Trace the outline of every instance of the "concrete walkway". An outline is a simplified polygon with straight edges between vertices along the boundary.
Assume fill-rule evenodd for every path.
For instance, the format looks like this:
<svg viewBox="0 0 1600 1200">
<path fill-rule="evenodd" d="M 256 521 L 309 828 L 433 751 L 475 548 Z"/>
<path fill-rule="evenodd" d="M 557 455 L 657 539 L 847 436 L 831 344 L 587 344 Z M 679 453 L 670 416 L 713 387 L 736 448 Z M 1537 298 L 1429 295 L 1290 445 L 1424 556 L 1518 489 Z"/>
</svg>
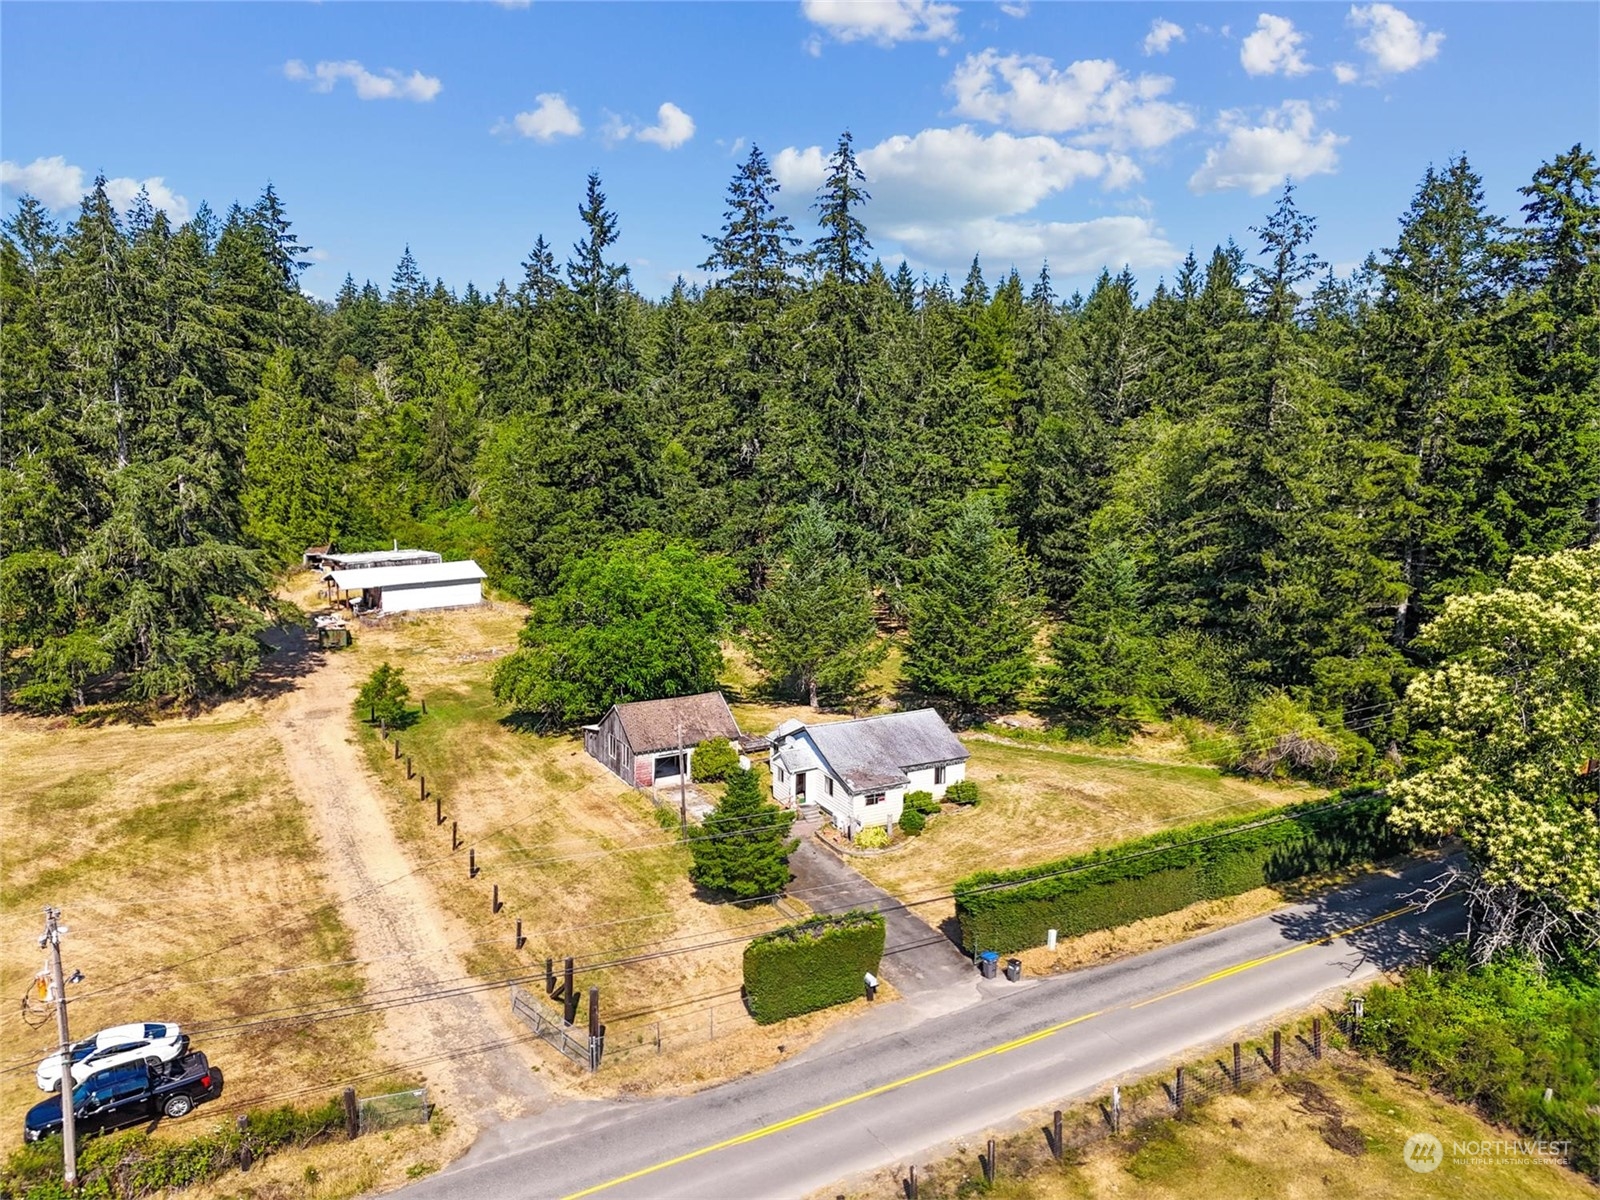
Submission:
<svg viewBox="0 0 1600 1200">
<path fill-rule="evenodd" d="M 813 833 L 820 823 L 808 822 L 794 826 L 801 843 L 788 862 L 794 878 L 791 890 L 817 912 L 836 912 L 856 908 L 883 912 L 886 926 L 886 945 L 880 973 L 904 996 L 911 999 L 966 984 L 975 986 L 979 975 L 971 961 L 945 936 L 918 916 L 916 910 L 902 908 L 894 896 L 869 882 L 846 861 L 818 843 Z M 977 999 L 975 991 L 968 999 Z"/>
</svg>

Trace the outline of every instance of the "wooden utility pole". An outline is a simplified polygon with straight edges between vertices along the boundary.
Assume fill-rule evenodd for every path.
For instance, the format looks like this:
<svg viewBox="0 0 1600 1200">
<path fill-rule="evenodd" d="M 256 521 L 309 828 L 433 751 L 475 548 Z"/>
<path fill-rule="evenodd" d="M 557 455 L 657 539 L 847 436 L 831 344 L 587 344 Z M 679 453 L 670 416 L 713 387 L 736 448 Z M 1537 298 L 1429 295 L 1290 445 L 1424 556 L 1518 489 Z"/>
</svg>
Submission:
<svg viewBox="0 0 1600 1200">
<path fill-rule="evenodd" d="M 678 757 L 680 788 L 680 832 L 686 832 L 687 825 L 686 804 L 686 789 L 687 763 L 684 753 L 683 730 L 681 721 L 677 724 L 678 742 Z"/>
<path fill-rule="evenodd" d="M 76 1190 L 75 1112 L 73 1107 L 74 1087 L 71 1071 L 72 1061 L 64 980 L 60 949 L 60 934 L 66 930 L 59 926 L 59 910 L 47 906 L 45 910 L 45 930 L 39 944 L 48 950 L 51 991 L 56 1008 L 61 1072 L 61 1097 L 63 1152 L 63 1180 L 67 1190 Z"/>
</svg>

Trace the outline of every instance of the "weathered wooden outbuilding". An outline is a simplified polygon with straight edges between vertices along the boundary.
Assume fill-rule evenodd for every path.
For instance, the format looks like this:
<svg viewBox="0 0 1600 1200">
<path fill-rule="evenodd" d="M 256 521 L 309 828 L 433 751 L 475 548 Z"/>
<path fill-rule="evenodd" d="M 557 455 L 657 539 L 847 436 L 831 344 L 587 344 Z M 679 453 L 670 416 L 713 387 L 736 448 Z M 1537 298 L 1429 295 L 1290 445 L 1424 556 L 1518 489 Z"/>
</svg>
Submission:
<svg viewBox="0 0 1600 1200">
<path fill-rule="evenodd" d="M 721 692 L 710 693 L 613 705 L 598 724 L 584 726 L 585 751 L 628 785 L 648 789 L 659 782 L 688 780 L 691 774 L 690 753 L 702 741 L 725 738 L 742 747 L 745 740 Z"/>
</svg>

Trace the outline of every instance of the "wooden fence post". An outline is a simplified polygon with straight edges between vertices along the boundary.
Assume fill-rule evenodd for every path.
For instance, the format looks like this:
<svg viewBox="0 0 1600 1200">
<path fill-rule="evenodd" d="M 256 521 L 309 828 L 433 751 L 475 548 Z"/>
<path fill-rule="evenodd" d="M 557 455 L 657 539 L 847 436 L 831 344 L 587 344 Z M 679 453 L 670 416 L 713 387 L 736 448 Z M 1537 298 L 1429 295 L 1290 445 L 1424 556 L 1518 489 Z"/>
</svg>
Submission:
<svg viewBox="0 0 1600 1200">
<path fill-rule="evenodd" d="M 1120 1129 L 1122 1114 L 1122 1106 L 1119 1086 L 1114 1085 L 1112 1095 L 1112 1104 L 1111 1109 L 1113 1134 L 1120 1134 Z"/>
<path fill-rule="evenodd" d="M 986 1182 L 992 1185 L 997 1177 L 996 1150 L 996 1139 L 990 1137 L 987 1143 L 987 1152 L 984 1165 L 984 1173 Z"/>
<path fill-rule="evenodd" d="M 436 795 L 435 797 L 436 803 L 436 824 L 442 825 L 444 819 L 442 813 L 442 798 Z"/>
<path fill-rule="evenodd" d="M 421 702 L 421 712 L 423 716 L 427 714 L 426 699 L 422 697 Z"/>
<path fill-rule="evenodd" d="M 1282 1048 L 1282 1039 L 1281 1030 L 1275 1030 L 1273 1034 L 1273 1043 L 1271 1067 L 1274 1075 L 1281 1074 Z"/>
<path fill-rule="evenodd" d="M 1236 1041 L 1233 1045 L 1233 1083 L 1236 1090 L 1242 1085 L 1242 1073 L 1241 1044 Z"/>
<path fill-rule="evenodd" d="M 417 777 L 419 782 L 419 800 L 426 801 L 427 793 L 425 775 L 419 773 Z"/>
<path fill-rule="evenodd" d="M 1054 1158 L 1059 1162 L 1063 1156 L 1063 1112 L 1059 1109 L 1054 1111 L 1053 1118 L 1052 1150 Z"/>
<path fill-rule="evenodd" d="M 515 949 L 519 951 L 524 948 L 526 940 L 523 934 L 522 927 L 522 921 L 520 918 L 516 920 Z"/>
<path fill-rule="evenodd" d="M 1312 1048 L 1314 1058 L 1318 1060 L 1322 1059 L 1322 1028 L 1321 1017 L 1313 1018 L 1312 1027 Z"/>
<path fill-rule="evenodd" d="M 451 836 L 452 844 L 452 852 L 458 849 L 460 844 L 458 832 L 458 821 L 452 819 L 452 832 Z"/>
<path fill-rule="evenodd" d="M 575 1019 L 578 1002 L 574 986 L 574 959 L 570 955 L 564 959 L 563 999 L 565 1024 L 570 1026 Z"/>
<path fill-rule="evenodd" d="M 498 884 L 493 884 L 492 895 L 492 913 L 497 915 L 503 906 L 498 893 Z"/>
<path fill-rule="evenodd" d="M 354 1087 L 345 1087 L 342 1094 L 347 1136 L 348 1140 L 354 1140 L 359 1134 L 359 1110 Z"/>
<path fill-rule="evenodd" d="M 469 849 L 469 879 L 475 878 L 478 873 L 475 858 L 475 847 Z"/>
<path fill-rule="evenodd" d="M 909 1168 L 907 1180 L 907 1200 L 918 1200 L 918 1186 L 916 1168 L 914 1164 Z"/>
<path fill-rule="evenodd" d="M 405 760 L 406 764 L 406 778 L 409 780 L 414 777 L 413 772 L 413 764 L 412 757 L 407 755 Z"/>
<path fill-rule="evenodd" d="M 555 976 L 553 967 L 554 963 L 553 957 L 546 957 L 545 962 L 545 971 L 547 996 L 554 996 L 556 988 Z"/>
<path fill-rule="evenodd" d="M 1185 1102 L 1185 1069 L 1180 1065 L 1176 1070 L 1175 1089 L 1175 1100 L 1177 1109 L 1182 1112 Z"/>
</svg>

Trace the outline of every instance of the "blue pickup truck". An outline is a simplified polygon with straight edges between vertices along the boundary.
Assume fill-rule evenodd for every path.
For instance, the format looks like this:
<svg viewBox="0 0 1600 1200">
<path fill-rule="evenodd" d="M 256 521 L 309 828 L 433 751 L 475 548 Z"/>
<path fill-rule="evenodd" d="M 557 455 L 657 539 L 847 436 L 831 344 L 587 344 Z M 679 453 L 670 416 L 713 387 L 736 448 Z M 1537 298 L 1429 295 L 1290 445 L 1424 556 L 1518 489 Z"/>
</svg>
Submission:
<svg viewBox="0 0 1600 1200">
<path fill-rule="evenodd" d="M 172 1062 L 128 1064 L 97 1072 L 78 1084 L 73 1093 L 76 1134 L 85 1136 L 168 1117 L 177 1118 L 187 1115 L 198 1104 L 220 1096 L 224 1082 L 220 1068 L 211 1065 L 203 1052 L 191 1052 Z M 25 1116 L 24 1141 L 33 1142 L 62 1131 L 62 1103 L 58 1094 L 32 1107 Z"/>
</svg>

